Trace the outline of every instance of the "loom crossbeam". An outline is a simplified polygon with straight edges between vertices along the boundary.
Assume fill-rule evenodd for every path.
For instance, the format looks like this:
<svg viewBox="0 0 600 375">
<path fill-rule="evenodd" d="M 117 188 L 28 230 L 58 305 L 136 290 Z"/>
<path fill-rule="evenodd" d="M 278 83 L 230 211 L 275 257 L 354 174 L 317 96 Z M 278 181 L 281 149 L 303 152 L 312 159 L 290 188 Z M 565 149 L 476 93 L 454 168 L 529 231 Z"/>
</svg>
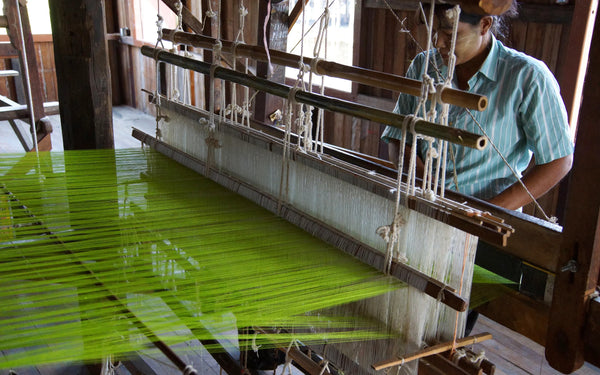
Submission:
<svg viewBox="0 0 600 375">
<path fill-rule="evenodd" d="M 299 61 L 315 69 L 314 73 L 348 80 L 370 86 L 402 92 L 415 96 L 421 96 L 421 82 L 416 80 L 396 75 L 353 66 L 349 66 L 330 61 L 300 56 L 269 48 L 269 55 L 266 54 L 264 47 L 241 44 L 235 44 L 229 41 L 221 40 L 223 51 L 234 56 L 251 58 L 284 66 L 297 68 Z M 487 97 L 452 88 L 440 88 L 442 101 L 454 105 L 475 110 L 482 111 L 487 107 Z M 207 49 L 212 49 L 216 43 L 216 39 L 202 35 L 169 29 L 163 29 L 163 39 L 176 43 Z"/>
<path fill-rule="evenodd" d="M 502 218 L 487 211 L 468 205 L 458 203 L 453 199 L 439 199 L 435 201 L 431 201 L 418 196 L 410 196 L 407 203 L 410 208 L 430 217 L 448 224 L 482 238 L 489 242 L 503 246 L 515 231 L 513 227 Z M 362 187 L 389 199 L 393 199 L 395 186 L 393 179 L 379 174 L 373 174 L 361 167 L 357 167 L 351 163 L 343 163 L 338 158 L 325 155 L 315 157 L 298 151 L 294 157 L 296 161 L 303 163 L 312 168 L 319 169 L 328 174 L 334 174 L 339 178 Z M 237 126 L 226 121 L 219 120 L 219 125 L 228 135 L 251 143 L 259 148 L 268 150 L 274 155 L 283 153 L 282 135 L 280 131 L 272 135 L 267 134 L 270 129 L 259 128 L 255 130 Z M 160 100 L 164 109 L 167 109 L 181 118 L 199 118 L 209 119 L 210 115 L 206 111 L 169 100 L 163 95 Z M 190 158 L 191 163 L 204 163 L 201 159 L 187 153 L 180 148 L 175 148 L 169 151 L 165 150 L 168 156 L 182 153 L 175 160 Z M 140 141 L 158 145 L 153 138 L 135 129 L 131 134 Z M 193 131 L 201 133 L 203 128 L 198 122 Z M 165 142 L 161 147 L 171 148 Z M 186 165 L 195 170 L 201 170 L 193 167 Z"/>
<path fill-rule="evenodd" d="M 216 67 L 213 73 L 215 78 L 220 78 L 272 94 L 284 98 L 291 97 L 298 102 L 324 109 L 390 125 L 402 129 L 402 124 L 406 116 L 396 114 L 382 110 L 334 98 L 303 91 L 294 91 L 288 86 L 257 77 L 250 77 L 249 75 L 221 67 Z M 487 144 L 487 139 L 479 135 L 455 128 L 451 128 L 423 120 L 417 120 L 414 127 L 418 133 L 430 136 L 468 147 L 479 149 L 484 149 Z M 208 75 L 211 74 L 211 64 L 150 47 L 144 46 L 141 50 L 143 55 L 184 68 Z"/>
</svg>

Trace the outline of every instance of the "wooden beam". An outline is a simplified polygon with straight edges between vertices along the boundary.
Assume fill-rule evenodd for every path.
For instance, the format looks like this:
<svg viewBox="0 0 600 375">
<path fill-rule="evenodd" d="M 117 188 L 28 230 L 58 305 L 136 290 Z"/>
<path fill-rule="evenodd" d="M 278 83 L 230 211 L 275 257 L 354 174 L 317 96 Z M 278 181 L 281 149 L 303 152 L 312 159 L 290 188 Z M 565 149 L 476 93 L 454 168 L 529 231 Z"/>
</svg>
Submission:
<svg viewBox="0 0 600 375">
<path fill-rule="evenodd" d="M 302 13 L 303 5 L 304 3 L 304 5 L 308 4 L 310 0 L 298 0 L 294 7 L 290 13 L 288 19 L 288 32 L 290 32 L 293 27 Z"/>
<path fill-rule="evenodd" d="M 464 201 L 468 205 L 483 211 L 488 211 L 503 219 L 512 226 L 515 230 L 511 235 L 506 247 L 499 248 L 500 250 L 524 260 L 532 264 L 551 272 L 557 272 L 557 266 L 562 229 L 560 226 L 535 217 L 518 212 L 491 205 L 486 202 L 473 197 L 463 195 L 451 190 L 446 190 L 446 196 L 455 201 Z M 531 241 L 533 237 L 536 241 Z"/>
<path fill-rule="evenodd" d="M 46 134 L 44 127 L 39 124 L 39 120 L 45 116 L 43 104 L 44 102 L 44 96 L 41 76 L 38 67 L 35 47 L 31 30 L 27 8 L 24 2 L 7 0 L 4 4 L 3 8 L 6 19 L 9 37 L 12 44 L 16 51 L 20 61 L 24 90 L 28 111 L 31 118 L 30 121 L 39 139 L 44 138 Z"/>
<path fill-rule="evenodd" d="M 536 301 L 516 291 L 509 291 L 501 296 L 476 308 L 479 313 L 512 330 L 519 333 L 541 345 L 545 345 L 547 332 L 549 308 L 542 302 Z"/>
<path fill-rule="evenodd" d="M 600 344 L 599 340 L 600 334 L 600 298 L 596 297 L 590 304 L 590 308 L 588 314 L 586 328 L 584 335 L 584 357 L 586 361 L 600 368 Z"/>
<path fill-rule="evenodd" d="M 0 121 L 15 119 L 27 119 L 29 115 L 28 109 L 26 105 L 16 104 L 18 105 L 0 107 Z M 46 114 L 50 115 L 54 115 L 59 113 L 59 106 L 58 102 L 48 102 L 44 104 L 44 109 Z"/>
<path fill-rule="evenodd" d="M 583 335 L 586 330 L 586 314 L 589 308 L 592 294 L 597 289 L 600 270 L 600 195 L 597 191 L 596 187 L 600 170 L 600 155 L 597 151 L 600 140 L 600 129 L 597 125 L 598 104 L 600 100 L 600 33 L 594 33 L 591 45 L 588 71 L 583 92 L 583 98 L 579 121 L 573 167 L 570 178 L 566 206 L 565 224 L 558 266 L 563 267 L 563 271 L 557 274 L 554 288 L 553 303 L 551 307 L 546 349 L 546 356 L 551 366 L 564 373 L 570 373 L 581 367 L 584 361 L 584 344 Z M 600 18 L 597 16 L 595 26 L 598 30 Z"/>
<path fill-rule="evenodd" d="M 104 1 L 90 0 L 56 0 L 49 3 L 53 34 L 56 69 L 64 147 L 66 150 L 77 149 L 113 148 L 112 107 L 111 80 L 108 59 L 108 50 L 106 38 L 105 10 Z"/>
<path fill-rule="evenodd" d="M 212 72 L 214 77 L 244 85 L 281 98 L 288 98 L 290 94 L 294 93 L 293 99 L 300 103 L 307 104 L 311 106 L 341 113 L 360 118 L 384 123 L 401 129 L 405 116 L 349 102 L 304 91 L 293 91 L 291 87 L 257 77 L 252 77 L 246 74 L 220 67 L 211 70 L 211 64 L 165 51 L 146 46 L 141 49 L 142 54 L 149 57 L 208 75 Z M 455 128 L 448 127 L 418 119 L 414 126 L 415 130 L 420 133 L 442 139 L 465 146 L 480 149 L 484 149 L 487 145 L 487 140 L 482 136 Z"/>
<path fill-rule="evenodd" d="M 491 339 L 492 335 L 488 333 L 482 333 L 480 334 L 459 339 L 453 342 L 446 342 L 430 346 L 413 353 L 407 354 L 397 358 L 391 359 L 373 364 L 372 368 L 377 371 L 389 368 L 389 367 L 400 366 L 411 361 L 418 359 L 435 355 L 456 348 L 460 348 Z"/>
<path fill-rule="evenodd" d="M 316 74 L 345 79 L 375 87 L 384 88 L 394 91 L 398 91 L 420 97 L 422 82 L 397 75 L 374 70 L 340 64 L 335 62 L 301 56 L 270 48 L 268 55 L 263 46 L 255 46 L 243 44 L 237 46 L 230 41 L 222 40 L 223 52 L 234 54 L 234 49 L 237 56 L 249 57 L 264 62 L 270 61 L 271 63 L 289 67 L 297 67 L 300 60 L 313 69 Z M 442 89 L 441 97 L 444 102 L 466 108 L 482 111 L 487 107 L 487 97 L 448 87 Z M 170 29 L 163 29 L 164 39 L 174 42 L 209 49 L 214 47 L 216 40 L 213 38 L 182 32 Z"/>
<path fill-rule="evenodd" d="M 581 96 L 584 84 L 583 80 L 586 71 L 592 34 L 594 29 L 594 22 L 598 5 L 598 0 L 591 0 L 581 1 L 575 2 L 575 7 L 573 15 L 573 21 L 570 26 L 568 42 L 566 46 L 566 50 L 562 53 L 564 60 L 560 65 L 561 66 L 558 77 L 562 97 L 569 115 L 569 122 L 574 135 L 577 123 L 581 101 Z"/>
<path fill-rule="evenodd" d="M 193 31 L 198 34 L 202 33 L 203 29 L 202 23 L 199 19 L 195 17 L 187 7 L 183 6 L 182 11 L 182 20 L 184 25 L 188 27 Z M 162 2 L 168 6 L 175 14 L 177 14 L 177 10 L 176 6 L 177 0 L 162 0 Z"/>
<path fill-rule="evenodd" d="M 17 57 L 19 56 L 18 52 L 11 43 L 4 42 L 0 42 L 0 57 L 5 58 L 10 58 Z"/>
</svg>

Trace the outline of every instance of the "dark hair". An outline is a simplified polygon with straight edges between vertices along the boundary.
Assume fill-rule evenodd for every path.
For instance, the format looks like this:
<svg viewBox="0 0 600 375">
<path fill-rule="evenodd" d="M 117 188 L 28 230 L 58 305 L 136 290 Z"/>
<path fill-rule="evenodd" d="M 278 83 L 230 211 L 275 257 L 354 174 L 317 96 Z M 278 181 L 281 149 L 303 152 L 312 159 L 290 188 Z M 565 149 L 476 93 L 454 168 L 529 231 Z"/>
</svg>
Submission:
<svg viewBox="0 0 600 375">
<path fill-rule="evenodd" d="M 495 15 L 491 16 L 493 19 L 493 23 L 490 30 L 497 38 L 503 40 L 508 36 L 510 27 L 510 19 L 518 17 L 518 9 L 516 0 L 513 0 L 509 9 L 501 15 Z M 488 16 L 485 14 L 478 14 L 465 12 L 461 10 L 459 20 L 472 25 L 477 25 L 483 17 Z M 434 12 L 438 19 L 447 19 L 446 11 L 452 9 L 455 5 L 447 4 L 436 4 L 435 7 Z M 421 11 L 417 10 L 418 22 L 423 22 Z M 427 15 L 430 5 L 431 4 L 423 4 L 423 9 Z"/>
<path fill-rule="evenodd" d="M 492 23 L 491 31 L 497 38 L 502 40 L 507 38 L 510 31 L 510 25 L 511 19 L 518 18 L 518 5 L 516 1 L 513 1 L 509 9 L 502 14 L 497 16 L 492 16 L 494 20 L 493 25 Z"/>
</svg>

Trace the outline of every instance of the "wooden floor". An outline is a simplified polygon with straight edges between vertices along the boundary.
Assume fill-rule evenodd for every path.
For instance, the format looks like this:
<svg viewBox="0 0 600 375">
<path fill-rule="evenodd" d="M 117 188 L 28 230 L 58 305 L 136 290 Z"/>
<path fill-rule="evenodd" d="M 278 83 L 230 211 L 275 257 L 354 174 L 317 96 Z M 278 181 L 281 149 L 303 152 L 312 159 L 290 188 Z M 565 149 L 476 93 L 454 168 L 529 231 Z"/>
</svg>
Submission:
<svg viewBox="0 0 600 375">
<path fill-rule="evenodd" d="M 472 333 L 488 332 L 492 334 L 494 339 L 476 345 L 472 348 L 476 352 L 484 350 L 487 358 L 496 365 L 496 374 L 560 374 L 548 365 L 544 358 L 544 348 L 532 341 L 480 315 Z M 123 148 L 140 147 L 140 143 L 131 136 L 131 128 L 135 127 L 151 135 L 155 135 L 155 121 L 153 117 L 128 107 L 114 107 L 113 114 L 115 148 Z M 120 375 L 155 374 L 174 374 L 181 373 L 165 358 L 160 355 L 142 353 L 130 362 L 121 364 L 116 368 L 115 373 Z M 12 374 L 55 375 L 60 374 L 72 375 L 77 374 L 86 375 L 90 372 L 81 364 L 43 366 L 21 369 L 15 369 Z M 198 370 L 200 374 L 216 375 L 220 373 L 219 367 L 209 354 L 197 343 L 184 343 L 197 346 L 193 354 L 185 354 Z M 0 153 L 23 152 L 23 148 L 7 122 L 3 120 L 0 124 Z M 50 116 L 54 129 L 52 135 L 53 150 L 62 150 L 62 139 L 59 116 Z M 596 374 L 600 375 L 600 369 L 587 364 L 574 374 L 586 375 Z M 0 375 L 7 375 L 12 373 L 7 370 L 0 370 Z M 26 123 L 18 125 L 26 129 Z"/>
<path fill-rule="evenodd" d="M 485 317 L 480 315 L 478 320 L 472 332 L 474 334 L 485 332 L 492 333 L 493 339 L 473 346 L 474 351 L 478 353 L 483 349 L 487 358 L 496 365 L 496 374 L 500 375 L 511 374 L 541 374 L 548 375 L 561 373 L 551 368 L 545 359 L 544 354 L 544 347 L 521 335 Z M 587 363 L 573 374 L 584 375 L 600 374 L 600 369 Z"/>
<path fill-rule="evenodd" d="M 156 123 L 153 117 L 130 107 L 122 106 L 113 108 L 113 125 L 115 148 L 123 148 L 140 147 L 140 142 L 131 136 L 131 129 L 135 127 L 151 135 L 155 134 Z M 24 152 L 23 148 L 8 122 L 6 121 L 0 121 L 0 153 Z M 53 150 L 59 151 L 63 150 L 62 134 L 60 124 L 60 115 L 48 116 L 53 127 L 53 131 L 51 135 Z M 22 130 L 22 134 L 29 134 L 29 125 L 21 121 L 17 120 L 17 124 Z M 31 147 L 31 139 L 27 139 Z"/>
</svg>

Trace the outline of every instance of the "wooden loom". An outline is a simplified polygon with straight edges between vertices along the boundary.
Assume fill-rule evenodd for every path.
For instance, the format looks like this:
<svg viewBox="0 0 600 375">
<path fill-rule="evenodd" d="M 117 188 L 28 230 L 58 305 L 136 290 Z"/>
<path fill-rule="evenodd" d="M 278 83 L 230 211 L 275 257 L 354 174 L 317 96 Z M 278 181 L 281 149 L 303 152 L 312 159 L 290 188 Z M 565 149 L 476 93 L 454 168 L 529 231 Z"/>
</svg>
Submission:
<svg viewBox="0 0 600 375">
<path fill-rule="evenodd" d="M 533 260 L 540 262 L 549 270 L 556 270 L 558 255 L 557 247 L 560 242 L 560 232 L 548 225 L 546 230 L 543 236 L 541 236 L 542 242 L 537 244 L 534 247 L 541 249 L 552 249 L 548 251 L 536 253 L 529 250 L 527 242 L 531 240 L 531 236 L 530 233 L 539 233 L 539 230 L 534 229 L 528 233 L 526 226 L 524 232 L 521 225 L 519 228 L 515 234 L 511 238 L 511 245 L 517 245 L 511 249 L 513 251 L 520 248 L 525 251 L 523 255 L 527 260 L 529 256 Z M 512 223 L 519 220 L 518 215 L 515 220 L 514 215 L 505 215 L 510 217 Z M 480 203 L 474 202 L 475 206 Z M 195 117 L 197 115 L 193 114 L 191 115 Z"/>
<path fill-rule="evenodd" d="M 312 233 L 380 269 L 383 263 L 382 242 L 374 231 L 393 216 L 394 180 L 327 156 L 294 151 L 290 157 L 289 182 L 290 195 L 279 199 L 281 159 L 284 147 L 279 135 L 274 137 L 257 130 L 240 126 L 219 118 L 214 135 L 206 125 L 211 117 L 210 113 L 161 98 L 160 116 L 169 120 L 160 129 L 161 141 L 134 129 L 134 137 L 189 167 L 268 208 Z M 451 260 L 464 251 L 467 264 L 472 264 L 476 240 L 469 235 L 446 224 L 450 224 L 500 245 L 505 244 L 513 229 L 494 216 L 448 200 L 439 199 L 434 202 L 415 196 L 407 198 L 406 204 L 415 211 L 406 209 L 402 212 L 408 223 L 400 241 L 408 250 L 410 266 L 394 263 L 393 274 L 419 290 L 392 297 L 392 301 L 367 301 L 366 305 L 354 307 L 387 322 L 388 326 L 404 332 L 405 342 L 387 342 L 380 346 L 371 345 L 373 354 L 357 347 L 346 347 L 334 350 L 341 356 L 331 360 L 358 374 L 370 370 L 357 364 L 379 361 L 418 349 L 422 340 L 429 342 L 442 339 L 450 339 L 455 313 L 439 304 L 433 297 L 450 306 L 450 300 L 460 301 L 467 293 L 468 285 L 460 289 L 458 272 L 439 266 L 430 266 L 431 259 L 446 257 L 453 267 L 463 268 Z M 291 95 L 288 87 L 232 71 L 166 52 L 144 47 L 141 52 L 149 57 L 258 89 L 283 97 Z M 354 104 L 299 91 L 294 94 L 297 101 L 398 126 L 404 117 Z M 440 129 L 434 125 L 421 122 L 419 132 L 434 134 L 458 143 L 468 143 L 481 148 L 480 138 L 469 134 L 455 134 L 453 129 Z M 402 314 L 402 318 L 383 315 L 374 305 L 393 305 L 402 302 L 406 308 L 416 310 Z M 193 36 L 166 30 L 167 36 L 177 40 L 202 40 L 201 36 Z M 277 61 L 293 61 L 289 56 L 271 51 Z M 467 305 L 459 302 L 452 308 L 464 312 Z M 358 352 L 362 352 L 358 360 L 346 359 Z M 252 57 L 260 56 L 260 52 L 253 48 Z M 336 357 L 325 349 L 325 358 Z M 354 196 L 351 205 L 344 197 Z M 466 279 L 470 279 L 470 269 L 468 265 Z M 481 103 L 480 97 L 470 103 Z M 417 240 L 410 237 L 420 232 Z M 246 47 L 236 46 L 238 52 Z M 204 46 L 214 41 L 209 39 Z"/>
</svg>

